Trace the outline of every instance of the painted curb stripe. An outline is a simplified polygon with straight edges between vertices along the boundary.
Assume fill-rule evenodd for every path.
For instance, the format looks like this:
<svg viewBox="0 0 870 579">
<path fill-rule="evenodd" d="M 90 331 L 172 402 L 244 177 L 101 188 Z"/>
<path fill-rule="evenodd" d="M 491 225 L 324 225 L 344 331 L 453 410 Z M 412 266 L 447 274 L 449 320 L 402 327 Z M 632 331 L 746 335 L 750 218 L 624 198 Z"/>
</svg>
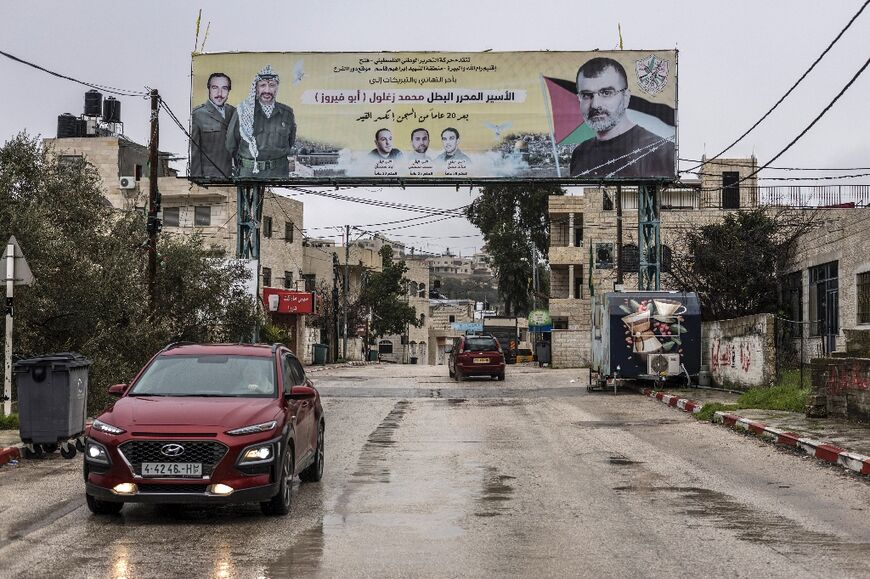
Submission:
<svg viewBox="0 0 870 579">
<path fill-rule="evenodd" d="M 781 432 L 777 439 L 777 443 L 793 447 L 799 447 L 800 436 L 798 433 L 790 432 Z"/>
<path fill-rule="evenodd" d="M 868 457 L 861 455 L 844 451 L 839 454 L 838 463 L 848 469 L 861 474 L 870 474 L 870 460 Z"/>
<path fill-rule="evenodd" d="M 827 461 L 827 462 L 838 463 L 839 456 L 845 449 L 826 443 L 822 443 L 816 448 L 815 457 Z"/>
</svg>

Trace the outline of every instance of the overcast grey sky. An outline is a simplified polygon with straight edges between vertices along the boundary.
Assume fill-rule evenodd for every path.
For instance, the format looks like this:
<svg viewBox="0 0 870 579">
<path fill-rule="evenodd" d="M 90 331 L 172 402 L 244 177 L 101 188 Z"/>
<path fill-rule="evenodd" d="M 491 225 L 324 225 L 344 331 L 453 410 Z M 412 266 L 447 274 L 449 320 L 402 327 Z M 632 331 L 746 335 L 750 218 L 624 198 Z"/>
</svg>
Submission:
<svg viewBox="0 0 870 579">
<path fill-rule="evenodd" d="M 330 2 L 265 1 L 202 2 L 203 26 L 212 23 L 204 51 L 355 51 L 610 50 L 618 47 L 617 23 L 621 24 L 625 49 L 679 49 L 679 154 L 686 159 L 715 154 L 757 120 L 795 81 L 857 11 L 863 0 L 694 2 L 624 0 L 617 3 L 572 1 L 456 0 L 389 2 L 334 0 Z M 105 3 L 76 0 L 8 1 L 0 3 L 0 49 L 58 72 L 93 83 L 134 90 L 155 87 L 185 124 L 189 118 L 190 64 L 198 5 L 190 2 L 117 0 Z M 763 125 L 730 152 L 729 156 L 755 155 L 763 164 L 794 137 L 818 114 L 870 57 L 870 11 L 869 7 L 805 82 Z M 870 72 L 866 72 L 807 136 L 782 157 L 775 165 L 803 167 L 870 167 L 870 121 L 866 109 L 870 94 Z M 0 57 L 3 103 L 0 119 L 0 139 L 5 140 L 20 131 L 54 137 L 58 113 L 82 113 L 85 88 Z M 305 226 L 314 235 L 328 234 L 330 226 L 377 223 L 416 215 L 305 196 Z M 428 251 L 452 250 L 469 253 L 482 244 L 473 227 L 460 219 L 386 233 Z M 351 193 L 429 206 L 456 207 L 469 203 L 475 194 L 467 188 L 358 191 Z M 144 144 L 148 137 L 148 101 L 129 97 L 121 99 L 126 136 Z M 160 149 L 184 155 L 187 149 L 185 136 L 162 115 Z M 870 183 L 869 177 L 842 182 Z M 781 172 L 767 171 L 762 176 L 782 176 Z"/>
</svg>

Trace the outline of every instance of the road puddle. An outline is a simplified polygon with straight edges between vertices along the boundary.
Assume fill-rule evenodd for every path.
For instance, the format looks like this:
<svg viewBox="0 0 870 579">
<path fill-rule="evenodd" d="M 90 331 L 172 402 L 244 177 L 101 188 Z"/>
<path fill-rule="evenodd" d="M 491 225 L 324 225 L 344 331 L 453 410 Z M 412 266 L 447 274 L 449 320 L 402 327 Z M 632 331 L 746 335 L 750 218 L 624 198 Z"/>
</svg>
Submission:
<svg viewBox="0 0 870 579">
<path fill-rule="evenodd" d="M 614 487 L 615 492 L 643 495 L 664 495 L 668 497 L 665 503 L 673 508 L 679 515 L 691 517 L 704 524 L 733 532 L 736 538 L 742 541 L 768 545 L 782 553 L 813 556 L 822 551 L 844 555 L 840 562 L 850 569 L 866 571 L 864 565 L 870 550 L 870 543 L 849 543 L 834 535 L 807 529 L 798 522 L 776 514 L 757 510 L 724 493 L 699 487 L 671 487 L 636 485 Z"/>
<path fill-rule="evenodd" d="M 485 467 L 483 470 L 482 487 L 477 499 L 479 509 L 475 512 L 475 516 L 482 517 L 489 517 L 500 516 L 509 510 L 508 502 L 512 500 L 514 488 L 511 483 L 516 477 L 502 474 L 495 467 Z"/>
<path fill-rule="evenodd" d="M 374 431 L 370 434 L 362 450 L 357 463 L 357 469 L 352 475 L 352 482 L 360 484 L 377 483 L 390 483 L 390 472 L 387 451 L 396 444 L 395 433 L 403 421 L 406 414 L 411 408 L 411 401 L 401 400 L 395 404 L 393 408 Z"/>
<path fill-rule="evenodd" d="M 263 577 L 270 578 L 304 577 L 313 575 L 320 569 L 324 550 L 325 543 L 323 525 L 321 524 L 305 531 L 292 541 L 292 546 L 288 549 L 277 559 L 271 563 L 268 569 L 263 572 Z"/>
</svg>

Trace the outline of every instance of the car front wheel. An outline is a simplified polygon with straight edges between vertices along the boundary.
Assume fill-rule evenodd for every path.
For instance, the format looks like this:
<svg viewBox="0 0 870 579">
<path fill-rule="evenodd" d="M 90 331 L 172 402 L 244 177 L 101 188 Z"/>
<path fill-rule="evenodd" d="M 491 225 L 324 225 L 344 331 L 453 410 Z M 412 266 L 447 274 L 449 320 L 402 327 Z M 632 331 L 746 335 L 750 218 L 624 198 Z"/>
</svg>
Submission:
<svg viewBox="0 0 870 579">
<path fill-rule="evenodd" d="M 300 473 L 300 479 L 304 482 L 317 482 L 321 480 L 323 474 L 324 464 L 324 426 L 322 422 L 318 425 L 317 442 L 317 446 L 315 450 L 315 458 L 313 463 Z"/>
<path fill-rule="evenodd" d="M 279 483 L 278 492 L 268 501 L 261 503 L 261 510 L 265 515 L 274 516 L 283 516 L 289 514 L 292 502 L 292 493 L 293 459 L 292 452 L 289 448 L 284 454 L 284 456 L 279 474 Z"/>
</svg>

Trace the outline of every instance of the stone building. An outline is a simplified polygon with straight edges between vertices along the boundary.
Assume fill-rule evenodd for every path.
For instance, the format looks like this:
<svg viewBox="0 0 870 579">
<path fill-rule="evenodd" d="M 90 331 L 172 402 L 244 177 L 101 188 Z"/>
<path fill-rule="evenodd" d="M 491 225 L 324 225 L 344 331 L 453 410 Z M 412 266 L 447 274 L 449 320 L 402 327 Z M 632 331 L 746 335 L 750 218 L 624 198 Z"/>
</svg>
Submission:
<svg viewBox="0 0 870 579">
<path fill-rule="evenodd" d="M 408 269 L 405 275 L 408 281 L 407 292 L 405 298 L 408 304 L 414 308 L 416 317 L 420 322 L 419 326 L 408 325 L 405 335 L 383 336 L 379 338 L 378 349 L 382 360 L 400 363 L 429 364 L 429 297 L 428 293 L 429 283 L 429 267 L 425 261 L 418 259 L 408 259 L 406 255 L 405 264 Z"/>
<path fill-rule="evenodd" d="M 237 241 L 237 191 L 231 187 L 200 187 L 177 174 L 169 165 L 169 155 L 161 152 L 158 173 L 158 188 L 161 198 L 160 216 L 163 223 L 162 235 L 188 235 L 196 233 L 202 236 L 203 242 L 217 257 L 235 258 Z M 147 212 L 149 188 L 148 167 L 148 148 L 120 136 L 99 136 L 46 139 L 45 144 L 51 148 L 60 163 L 86 161 L 94 166 L 100 175 L 106 200 L 117 210 Z M 303 224 L 303 207 L 301 201 L 277 195 L 267 189 L 263 202 L 260 236 L 259 288 L 270 287 L 297 290 L 303 273 L 302 228 Z M 311 355 L 306 334 L 304 315 L 294 315 L 281 321 L 290 332 L 291 346 L 299 358 L 309 362 Z"/>
<path fill-rule="evenodd" d="M 784 302 L 791 304 L 793 319 L 804 321 L 807 340 L 806 358 L 844 346 L 843 329 L 870 328 L 870 290 L 870 237 L 862 224 L 870 211 L 870 186 L 830 187 L 759 186 L 754 177 L 741 181 L 757 169 L 755 159 L 718 159 L 706 165 L 699 179 L 684 181 L 661 192 L 660 226 L 662 257 L 662 288 L 667 289 L 673 246 L 683 230 L 720 221 L 726 214 L 741 209 L 769 207 L 772 212 L 787 207 L 808 211 L 818 225 L 800 239 L 790 279 L 783 280 Z M 573 367 L 588 364 L 590 357 L 591 290 L 597 295 L 614 290 L 616 279 L 617 240 L 616 187 L 587 188 L 575 194 L 550 197 L 551 239 L 549 254 L 551 273 L 550 313 L 553 319 L 552 352 L 554 366 Z M 638 288 L 638 199 L 636 188 L 625 186 L 621 188 L 623 288 L 628 291 Z"/>
<path fill-rule="evenodd" d="M 475 300 L 460 299 L 456 300 L 444 299 L 430 299 L 429 304 L 428 328 L 429 340 L 429 349 L 428 356 L 429 364 L 439 365 L 447 363 L 446 347 L 452 343 L 454 338 L 460 337 L 466 332 L 454 329 L 454 324 L 469 324 L 475 322 Z"/>
</svg>

